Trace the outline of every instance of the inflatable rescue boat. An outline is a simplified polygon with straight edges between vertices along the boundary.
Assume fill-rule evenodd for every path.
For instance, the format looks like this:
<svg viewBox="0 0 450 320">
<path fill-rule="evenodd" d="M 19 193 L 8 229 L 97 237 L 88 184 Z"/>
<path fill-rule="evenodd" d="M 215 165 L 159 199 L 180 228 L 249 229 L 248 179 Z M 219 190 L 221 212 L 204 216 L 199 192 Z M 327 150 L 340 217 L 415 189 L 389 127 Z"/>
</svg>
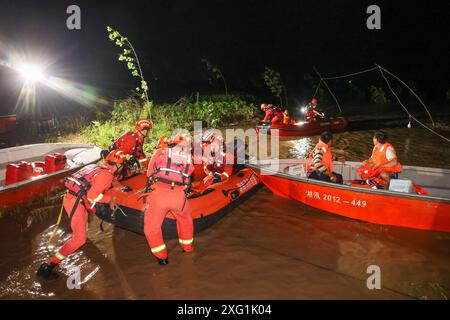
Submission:
<svg viewBox="0 0 450 320">
<path fill-rule="evenodd" d="M 194 232 L 198 233 L 210 227 L 226 215 L 230 211 L 252 195 L 261 186 L 259 176 L 251 169 L 243 167 L 229 177 L 227 181 L 214 184 L 202 191 L 193 191 L 188 194 L 188 200 L 192 209 L 192 213 L 194 224 Z M 116 210 L 112 211 L 108 204 L 96 204 L 96 215 L 103 220 L 112 223 L 116 226 L 143 235 L 144 216 L 144 212 L 146 193 L 146 174 L 143 172 L 122 181 L 114 183 L 113 188 L 107 191 L 107 194 L 117 197 L 116 203 L 118 206 Z M 164 239 L 177 238 L 177 232 L 176 221 L 172 213 L 169 212 L 166 217 L 162 226 Z M 196 165 L 196 171 L 202 171 L 202 165 Z M 201 184 L 201 180 L 192 183 L 195 187 Z"/>
<path fill-rule="evenodd" d="M 346 130 L 348 125 L 348 121 L 342 117 L 333 118 L 321 119 L 315 121 L 309 122 L 300 121 L 295 123 L 289 124 L 277 123 L 265 122 L 261 122 L 257 125 L 257 129 L 258 133 L 263 134 L 268 134 L 276 136 L 306 136 L 319 135 L 324 131 L 337 132 L 341 132 Z"/>
</svg>

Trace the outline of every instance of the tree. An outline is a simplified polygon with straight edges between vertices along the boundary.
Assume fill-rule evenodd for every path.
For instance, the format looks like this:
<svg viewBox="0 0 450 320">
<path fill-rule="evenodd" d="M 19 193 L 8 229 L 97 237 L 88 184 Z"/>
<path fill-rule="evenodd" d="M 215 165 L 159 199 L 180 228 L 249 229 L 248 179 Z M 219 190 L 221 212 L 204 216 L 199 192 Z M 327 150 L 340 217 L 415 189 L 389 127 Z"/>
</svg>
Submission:
<svg viewBox="0 0 450 320">
<path fill-rule="evenodd" d="M 218 79 L 222 79 L 224 86 L 225 90 L 225 94 L 228 95 L 228 90 L 226 81 L 220 69 L 215 65 L 210 62 L 205 58 L 202 58 L 201 60 L 205 65 L 207 69 L 211 74 L 211 76 L 218 80 Z"/>
<path fill-rule="evenodd" d="M 109 26 L 107 26 L 107 31 L 109 35 L 109 39 L 115 42 L 116 45 L 122 48 L 123 46 L 123 50 L 119 56 L 118 60 L 125 62 L 133 77 L 138 77 L 140 80 L 140 85 L 135 89 L 140 95 L 141 99 L 145 101 L 144 107 L 151 119 L 151 111 L 152 103 L 149 98 L 148 93 L 149 88 L 147 83 L 144 77 L 142 69 L 136 52 L 133 46 L 130 41 L 116 30 Z"/>
<path fill-rule="evenodd" d="M 278 97 L 280 101 L 280 106 L 282 107 L 283 105 L 282 96 L 283 90 L 285 94 L 286 105 L 288 103 L 287 98 L 287 93 L 284 85 L 281 79 L 280 73 L 279 73 L 268 67 L 265 67 L 265 69 L 262 75 L 262 77 L 266 85 L 274 96 Z"/>
</svg>

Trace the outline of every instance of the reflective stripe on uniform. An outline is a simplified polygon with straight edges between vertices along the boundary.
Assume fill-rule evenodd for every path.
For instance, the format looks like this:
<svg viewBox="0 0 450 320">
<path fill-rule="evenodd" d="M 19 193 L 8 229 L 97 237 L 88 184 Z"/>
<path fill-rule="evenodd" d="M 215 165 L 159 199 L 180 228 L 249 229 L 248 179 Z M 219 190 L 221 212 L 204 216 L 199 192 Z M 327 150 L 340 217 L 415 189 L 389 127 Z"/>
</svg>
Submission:
<svg viewBox="0 0 450 320">
<path fill-rule="evenodd" d="M 59 259 L 60 260 L 64 260 L 66 257 L 59 252 L 58 250 L 55 254 L 55 257 Z"/>
<path fill-rule="evenodd" d="M 68 177 L 67 180 L 69 180 L 75 183 L 79 186 L 81 186 L 81 183 L 75 179 L 71 177 Z"/>
<path fill-rule="evenodd" d="M 140 159 L 139 162 L 141 163 L 147 161 L 147 158 L 142 158 L 144 159 Z"/>
<path fill-rule="evenodd" d="M 175 170 L 168 168 L 160 168 L 159 171 L 165 171 L 174 173 L 183 175 L 185 177 L 189 177 L 189 175 L 184 173 L 180 171 Z"/>
<path fill-rule="evenodd" d="M 103 194 L 99 194 L 95 199 L 92 199 L 88 198 L 88 200 L 92 203 L 97 202 L 102 199 L 104 195 Z"/>
<path fill-rule="evenodd" d="M 226 176 L 228 178 L 229 178 L 229 174 L 226 172 L 221 173 Z"/>
<path fill-rule="evenodd" d="M 192 244 L 194 239 L 192 238 L 188 240 L 180 239 L 179 238 L 179 243 L 182 244 L 187 245 Z"/>
<path fill-rule="evenodd" d="M 166 249 L 166 245 L 164 244 L 161 245 L 153 248 L 151 248 L 151 252 L 153 253 L 157 253 L 162 251 Z"/>
</svg>

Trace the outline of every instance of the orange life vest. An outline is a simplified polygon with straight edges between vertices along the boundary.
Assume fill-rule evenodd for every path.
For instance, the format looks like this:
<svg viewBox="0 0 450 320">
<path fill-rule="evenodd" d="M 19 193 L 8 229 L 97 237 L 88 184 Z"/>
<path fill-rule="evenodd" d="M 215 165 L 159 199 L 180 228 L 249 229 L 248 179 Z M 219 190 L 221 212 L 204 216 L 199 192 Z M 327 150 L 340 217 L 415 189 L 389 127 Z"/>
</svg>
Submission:
<svg viewBox="0 0 450 320">
<path fill-rule="evenodd" d="M 313 157 L 317 149 L 322 148 L 323 152 L 322 159 L 322 165 L 330 171 L 328 172 L 332 172 L 333 164 L 333 160 L 331 151 L 328 145 L 322 142 L 318 142 L 314 148 L 309 155 L 307 162 L 307 168 L 308 172 L 312 172 L 316 171 L 316 169 L 313 164 Z"/>
<path fill-rule="evenodd" d="M 371 157 L 375 165 L 380 166 L 385 164 L 389 162 L 386 155 L 388 148 L 391 147 L 394 152 L 396 158 L 398 157 L 394 148 L 390 143 L 387 142 L 382 145 L 380 149 L 379 149 L 375 146 L 374 146 Z M 398 159 L 397 162 L 399 166 L 400 164 L 398 163 Z"/>
<path fill-rule="evenodd" d="M 153 174 L 154 182 L 162 182 L 174 185 L 186 187 L 190 184 L 191 177 L 194 170 L 194 166 L 192 162 L 192 157 L 190 153 L 188 154 L 177 147 L 165 148 L 161 155 L 156 159 Z"/>
<path fill-rule="evenodd" d="M 80 197 L 87 209 L 90 209 L 91 202 L 88 200 L 87 195 L 88 192 L 92 186 L 92 182 L 95 176 L 102 171 L 107 170 L 95 164 L 90 165 L 86 166 L 78 171 L 69 176 L 65 181 L 65 187 L 67 188 L 68 192 L 75 196 Z"/>
<path fill-rule="evenodd" d="M 136 132 L 126 132 L 110 145 L 109 151 L 112 151 L 118 149 L 139 159 L 145 158 L 145 154 L 143 150 L 143 140 L 141 136 Z"/>
</svg>

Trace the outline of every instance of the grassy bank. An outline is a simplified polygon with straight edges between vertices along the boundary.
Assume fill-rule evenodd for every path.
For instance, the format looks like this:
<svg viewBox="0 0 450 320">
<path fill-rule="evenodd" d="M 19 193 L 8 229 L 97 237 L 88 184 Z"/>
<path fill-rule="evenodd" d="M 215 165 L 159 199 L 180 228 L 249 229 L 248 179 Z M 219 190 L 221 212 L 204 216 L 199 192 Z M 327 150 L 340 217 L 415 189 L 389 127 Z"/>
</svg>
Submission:
<svg viewBox="0 0 450 320">
<path fill-rule="evenodd" d="M 159 137 L 170 134 L 175 128 L 183 128 L 192 131 L 194 121 L 204 121 L 204 127 L 223 127 L 238 122 L 248 121 L 252 119 L 257 108 L 256 104 L 252 98 L 235 95 L 222 95 L 198 96 L 183 97 L 174 103 L 144 106 L 139 98 L 132 96 L 122 100 L 115 101 L 112 109 L 98 114 L 96 120 L 77 124 L 79 128 L 74 128 L 71 120 L 61 124 L 62 129 L 61 136 L 49 138 L 47 142 L 67 142 L 90 143 L 106 149 L 111 142 L 125 132 L 134 130 L 134 125 L 137 119 L 142 117 L 146 118 L 151 110 L 154 127 L 145 146 L 147 153 L 155 147 Z"/>
</svg>

